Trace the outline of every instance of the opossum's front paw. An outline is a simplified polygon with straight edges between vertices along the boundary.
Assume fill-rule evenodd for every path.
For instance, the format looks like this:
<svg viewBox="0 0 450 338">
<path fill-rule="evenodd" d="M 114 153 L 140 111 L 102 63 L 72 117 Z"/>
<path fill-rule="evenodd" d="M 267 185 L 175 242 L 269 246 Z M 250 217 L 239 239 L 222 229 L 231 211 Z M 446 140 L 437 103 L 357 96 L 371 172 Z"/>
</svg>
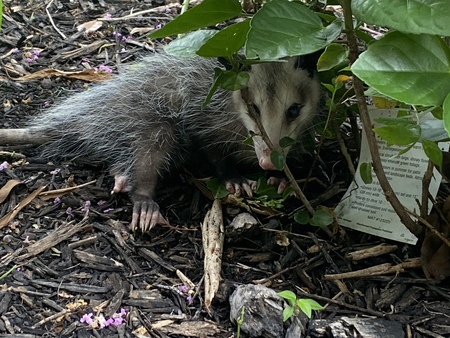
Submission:
<svg viewBox="0 0 450 338">
<path fill-rule="evenodd" d="M 253 195 L 253 191 L 255 191 L 257 186 L 257 182 L 252 180 L 249 180 L 243 177 L 237 177 L 239 178 L 234 178 L 226 180 L 226 183 L 225 181 L 227 191 L 231 194 L 233 194 L 239 197 L 243 195 L 248 195 L 246 196 L 252 197 Z"/>
<path fill-rule="evenodd" d="M 131 187 L 128 176 L 121 174 L 119 174 L 114 176 L 114 181 L 115 179 L 114 186 L 112 192 L 112 193 L 127 192 L 131 191 Z"/>
<path fill-rule="evenodd" d="M 277 188 L 277 192 L 278 194 L 282 194 L 286 189 L 289 185 L 289 183 L 286 178 L 282 177 L 276 177 L 272 176 L 268 178 L 267 183 L 268 184 L 276 187 Z"/>
<path fill-rule="evenodd" d="M 139 228 L 140 228 L 143 233 L 147 232 L 151 229 L 157 224 L 164 224 L 169 225 L 169 222 L 161 215 L 158 204 L 150 198 L 145 197 L 141 196 L 136 196 L 138 197 L 133 197 L 133 206 L 132 221 L 130 225 L 131 230 L 134 231 Z"/>
</svg>

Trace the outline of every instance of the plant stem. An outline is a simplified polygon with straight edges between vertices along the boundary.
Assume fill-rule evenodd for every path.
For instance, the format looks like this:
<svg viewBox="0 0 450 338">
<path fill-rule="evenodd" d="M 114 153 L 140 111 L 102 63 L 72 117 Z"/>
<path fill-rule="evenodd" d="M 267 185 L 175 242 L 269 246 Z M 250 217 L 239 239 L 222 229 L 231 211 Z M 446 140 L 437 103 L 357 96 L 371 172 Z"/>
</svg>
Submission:
<svg viewBox="0 0 450 338">
<path fill-rule="evenodd" d="M 402 222 L 417 238 L 422 232 L 422 227 L 417 224 L 408 214 L 406 209 L 401 203 L 392 188 L 387 178 L 383 168 L 375 135 L 373 131 L 364 94 L 363 82 L 353 74 L 353 81 L 354 89 L 360 114 L 360 118 L 367 136 L 369 148 L 371 155 L 373 168 L 386 198 L 390 203 Z M 344 16 L 345 30 L 347 36 L 350 53 L 349 56 L 350 64 L 354 63 L 358 57 L 359 51 L 356 36 L 353 27 L 353 22 L 351 6 L 351 0 L 338 0 L 343 9 Z"/>
<path fill-rule="evenodd" d="M 187 11 L 190 3 L 190 0 L 184 0 L 183 3 L 180 14 L 182 14 Z"/>
</svg>

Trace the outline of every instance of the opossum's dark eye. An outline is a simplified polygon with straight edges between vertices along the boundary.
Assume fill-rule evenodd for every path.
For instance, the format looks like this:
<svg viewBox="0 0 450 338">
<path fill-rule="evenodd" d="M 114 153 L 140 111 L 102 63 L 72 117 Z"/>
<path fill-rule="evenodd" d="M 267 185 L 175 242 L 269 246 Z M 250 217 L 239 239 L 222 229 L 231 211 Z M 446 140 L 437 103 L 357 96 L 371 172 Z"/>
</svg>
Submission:
<svg viewBox="0 0 450 338">
<path fill-rule="evenodd" d="M 260 112 L 260 110 L 256 104 L 253 104 L 253 107 L 257 114 L 260 115 L 261 115 Z"/>
<path fill-rule="evenodd" d="M 294 103 L 287 109 L 286 114 L 288 120 L 293 120 L 297 118 L 300 114 L 300 111 L 302 107 L 300 104 Z"/>
</svg>

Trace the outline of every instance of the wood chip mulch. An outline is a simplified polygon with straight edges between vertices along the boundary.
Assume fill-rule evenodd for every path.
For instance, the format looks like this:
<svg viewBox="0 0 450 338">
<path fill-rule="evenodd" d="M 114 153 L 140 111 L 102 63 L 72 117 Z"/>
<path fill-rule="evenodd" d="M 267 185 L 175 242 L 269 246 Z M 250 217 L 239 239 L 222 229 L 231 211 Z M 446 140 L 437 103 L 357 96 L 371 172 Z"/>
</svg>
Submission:
<svg viewBox="0 0 450 338">
<path fill-rule="evenodd" d="M 201 225 L 213 203 L 188 181 L 177 178 L 159 191 L 158 201 L 173 226 L 156 228 L 148 235 L 130 233 L 131 204 L 125 196 L 111 196 L 112 179 L 98 163 L 48 163 L 33 146 L 3 145 L 0 139 L 0 163 L 7 161 L 13 166 L 0 172 L 0 187 L 8 186 L 8 193 L 0 198 L 0 337 L 236 337 L 237 327 L 230 317 L 234 310 L 229 298 L 238 286 L 252 286 L 244 292 L 269 292 L 267 298 L 272 297 L 269 289 L 253 289 L 255 285 L 279 291 L 291 290 L 301 297 L 316 299 L 326 309 L 315 312 L 302 334 L 314 337 L 450 337 L 450 291 L 445 283 L 426 279 L 420 267 L 420 249 L 335 227 L 328 230 L 296 225 L 288 216 L 266 217 L 254 214 L 258 222 L 238 230 L 229 223 L 243 210 L 234 205 L 224 205 L 225 239 L 220 286 L 210 306 L 204 306 L 204 256 Z M 145 35 L 157 26 L 171 20 L 179 11 L 180 5 L 143 1 L 4 1 L 3 29 L 0 35 L 0 95 L 3 108 L 0 117 L 0 129 L 24 127 L 26 120 L 73 92 L 85 90 L 89 83 L 101 80 L 99 73 L 91 70 L 102 65 L 115 70 L 119 64 L 134 61 L 156 49 Z M 344 174 L 340 180 L 307 190 L 308 197 L 332 208 L 345 190 L 349 180 Z M 243 330 L 241 337 L 277 337 L 268 331 Z M 330 162 L 340 158 L 330 146 Z M 252 305 L 247 302 L 248 318 L 252 317 Z M 299 202 L 287 202 L 293 211 Z M 275 308 L 260 322 L 268 321 Z M 77 31 L 79 25 L 92 32 Z"/>
</svg>

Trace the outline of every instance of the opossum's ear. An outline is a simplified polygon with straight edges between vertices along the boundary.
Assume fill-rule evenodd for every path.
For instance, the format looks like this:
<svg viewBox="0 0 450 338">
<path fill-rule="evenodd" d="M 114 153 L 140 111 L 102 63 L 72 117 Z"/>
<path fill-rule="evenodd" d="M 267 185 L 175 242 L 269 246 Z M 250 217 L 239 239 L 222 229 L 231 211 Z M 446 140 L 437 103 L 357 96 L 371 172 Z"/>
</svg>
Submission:
<svg viewBox="0 0 450 338">
<path fill-rule="evenodd" d="M 295 68 L 299 68 L 303 69 L 307 71 L 309 76 L 313 77 L 315 72 L 317 68 L 317 62 L 324 50 L 320 50 L 313 53 L 305 55 L 299 56 L 296 63 L 295 64 Z"/>
<path fill-rule="evenodd" d="M 219 63 L 220 63 L 224 66 L 226 70 L 231 70 L 232 68 L 232 66 L 228 59 L 227 59 L 224 57 L 219 57 L 218 59 Z"/>
</svg>

